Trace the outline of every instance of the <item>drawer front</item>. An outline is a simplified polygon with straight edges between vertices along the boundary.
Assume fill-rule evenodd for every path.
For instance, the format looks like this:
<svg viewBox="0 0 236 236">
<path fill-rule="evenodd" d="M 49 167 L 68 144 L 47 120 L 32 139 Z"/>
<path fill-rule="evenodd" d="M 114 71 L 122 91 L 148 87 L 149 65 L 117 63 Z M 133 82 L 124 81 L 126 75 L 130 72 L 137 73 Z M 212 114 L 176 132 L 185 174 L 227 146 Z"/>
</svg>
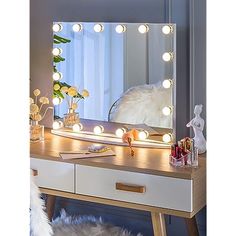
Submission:
<svg viewBox="0 0 236 236">
<path fill-rule="evenodd" d="M 47 188 L 70 192 L 74 193 L 74 164 L 60 162 L 31 158 L 30 164 L 31 168 L 37 171 L 37 176 L 33 177 L 35 178 L 35 182 L 37 186 Z"/>
<path fill-rule="evenodd" d="M 141 204 L 164 208 L 192 212 L 192 180 L 188 180 L 168 177 L 145 174 L 126 171 L 115 170 L 102 168 L 79 165 L 76 165 L 76 193 L 79 194 L 87 195 L 128 202 Z"/>
</svg>

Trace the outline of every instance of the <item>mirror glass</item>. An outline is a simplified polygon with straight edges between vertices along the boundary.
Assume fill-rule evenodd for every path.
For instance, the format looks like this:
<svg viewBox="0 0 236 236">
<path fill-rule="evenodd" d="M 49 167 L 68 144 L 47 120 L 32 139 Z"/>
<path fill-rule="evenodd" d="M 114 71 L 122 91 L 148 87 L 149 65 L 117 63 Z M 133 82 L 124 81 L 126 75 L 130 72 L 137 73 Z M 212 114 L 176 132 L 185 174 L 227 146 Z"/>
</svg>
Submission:
<svg viewBox="0 0 236 236">
<path fill-rule="evenodd" d="M 144 24 L 138 23 L 107 23 L 85 22 L 54 22 L 53 27 L 54 41 L 53 46 L 54 70 L 53 74 L 54 84 L 53 99 L 55 107 L 54 118 L 63 118 L 70 110 L 71 106 L 69 92 L 72 96 L 75 88 L 80 93 L 74 101 L 74 107 L 80 118 L 95 120 L 132 124 L 133 125 L 145 124 L 151 127 L 156 127 L 173 129 L 173 120 L 175 116 L 174 103 L 175 105 L 176 57 L 175 41 L 176 43 L 175 25 L 148 23 Z M 70 91 L 66 90 L 71 86 Z"/>
</svg>

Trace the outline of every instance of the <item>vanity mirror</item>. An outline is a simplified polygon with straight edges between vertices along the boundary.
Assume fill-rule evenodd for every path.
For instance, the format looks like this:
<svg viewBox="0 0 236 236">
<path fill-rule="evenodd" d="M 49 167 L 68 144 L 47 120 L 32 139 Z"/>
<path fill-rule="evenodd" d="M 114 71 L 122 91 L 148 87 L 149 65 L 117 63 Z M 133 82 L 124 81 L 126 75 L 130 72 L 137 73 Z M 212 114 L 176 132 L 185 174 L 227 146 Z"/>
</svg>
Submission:
<svg viewBox="0 0 236 236">
<path fill-rule="evenodd" d="M 54 125 L 54 129 L 61 127 L 60 119 L 64 119 L 64 126 L 71 129 L 76 122 L 75 131 L 81 131 L 86 120 L 96 120 L 98 126 L 107 122 L 121 128 L 128 129 L 134 128 L 141 129 L 149 134 L 158 134 L 158 142 L 168 142 L 174 139 L 175 99 L 176 69 L 176 49 L 175 45 L 176 37 L 175 25 L 151 23 L 108 23 L 86 22 L 54 22 L 53 26 L 54 40 L 53 48 L 54 68 L 53 76 L 54 84 L 53 100 L 55 107 L 54 117 L 57 121 Z M 99 128 L 90 131 L 96 134 Z M 104 126 L 99 132 L 103 132 Z"/>
</svg>

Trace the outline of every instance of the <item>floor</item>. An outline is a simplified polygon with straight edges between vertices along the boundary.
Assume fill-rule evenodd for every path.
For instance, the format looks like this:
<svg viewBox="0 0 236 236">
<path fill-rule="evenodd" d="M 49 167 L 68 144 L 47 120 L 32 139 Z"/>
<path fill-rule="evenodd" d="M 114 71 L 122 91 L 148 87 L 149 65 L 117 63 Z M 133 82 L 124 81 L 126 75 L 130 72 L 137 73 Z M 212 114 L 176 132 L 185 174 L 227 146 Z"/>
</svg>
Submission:
<svg viewBox="0 0 236 236">
<path fill-rule="evenodd" d="M 151 217 L 149 212 L 117 207 L 104 205 L 95 203 L 87 202 L 76 200 L 61 198 L 58 197 L 56 203 L 56 207 L 53 219 L 58 216 L 61 208 L 64 208 L 68 214 L 73 215 L 92 215 L 96 217 L 102 217 L 103 221 L 125 228 L 132 232 L 133 234 L 142 233 L 143 236 L 152 236 L 153 234 L 152 226 L 151 221 Z M 180 217 L 166 216 L 166 220 L 167 236 L 188 236 L 187 233 L 184 220 Z M 204 208 L 196 215 L 199 231 L 200 236 L 206 236 L 206 208 Z"/>
</svg>

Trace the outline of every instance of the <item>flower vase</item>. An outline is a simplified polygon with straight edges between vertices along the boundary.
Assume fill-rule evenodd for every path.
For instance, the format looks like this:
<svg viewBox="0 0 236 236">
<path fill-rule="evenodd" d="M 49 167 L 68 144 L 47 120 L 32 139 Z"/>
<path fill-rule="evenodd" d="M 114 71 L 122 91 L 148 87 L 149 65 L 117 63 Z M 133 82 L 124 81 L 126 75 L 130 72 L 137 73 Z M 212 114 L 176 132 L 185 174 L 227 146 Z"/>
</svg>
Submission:
<svg viewBox="0 0 236 236">
<path fill-rule="evenodd" d="M 80 123 L 79 113 L 75 112 L 75 110 L 70 108 L 68 111 L 69 112 L 65 114 L 64 117 L 64 127 L 72 128 L 74 124 L 76 124 Z"/>
<path fill-rule="evenodd" d="M 44 125 L 39 125 L 38 122 L 39 121 L 31 120 L 30 125 L 30 141 L 33 142 L 43 141 L 44 139 Z"/>
</svg>

